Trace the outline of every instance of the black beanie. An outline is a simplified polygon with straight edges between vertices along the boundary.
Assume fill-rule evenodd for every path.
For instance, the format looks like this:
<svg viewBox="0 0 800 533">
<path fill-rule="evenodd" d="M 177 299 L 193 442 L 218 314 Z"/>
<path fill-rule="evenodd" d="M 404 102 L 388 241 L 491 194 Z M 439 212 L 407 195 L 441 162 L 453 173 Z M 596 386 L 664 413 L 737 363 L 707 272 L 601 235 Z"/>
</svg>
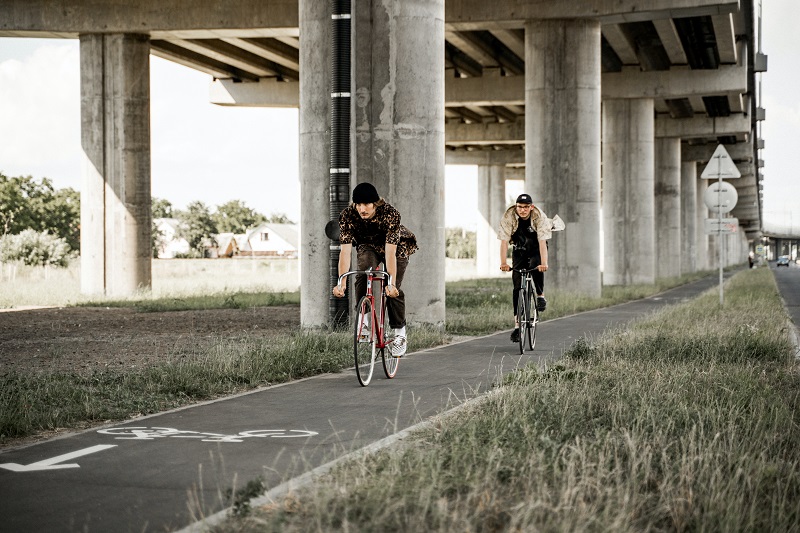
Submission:
<svg viewBox="0 0 800 533">
<path fill-rule="evenodd" d="M 380 198 L 376 189 L 373 185 L 367 182 L 358 184 L 353 190 L 352 197 L 353 203 L 358 204 L 376 203 Z"/>
</svg>

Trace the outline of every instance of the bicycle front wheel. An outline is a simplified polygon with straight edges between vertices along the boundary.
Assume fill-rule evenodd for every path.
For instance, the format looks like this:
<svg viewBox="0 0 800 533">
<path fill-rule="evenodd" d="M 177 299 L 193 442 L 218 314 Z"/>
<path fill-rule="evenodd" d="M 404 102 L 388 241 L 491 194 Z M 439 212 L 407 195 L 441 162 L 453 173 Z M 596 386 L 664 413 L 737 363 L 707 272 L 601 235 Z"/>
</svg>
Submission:
<svg viewBox="0 0 800 533">
<path fill-rule="evenodd" d="M 391 379 L 396 375 L 400 359 L 392 356 L 390 346 L 389 346 L 394 339 L 387 334 L 390 330 L 385 297 L 384 295 L 382 312 L 383 332 L 384 336 L 381 343 L 382 347 L 380 351 L 383 365 L 384 372 L 387 378 Z"/>
<path fill-rule="evenodd" d="M 528 313 L 527 309 L 529 309 L 527 302 L 528 298 L 525 289 L 520 289 L 518 294 L 517 313 L 517 322 L 519 326 L 519 350 L 520 355 L 524 354 L 525 342 L 527 338 L 527 329 L 529 324 L 527 319 Z"/>
<path fill-rule="evenodd" d="M 362 386 L 367 386 L 371 380 L 373 372 L 376 355 L 377 324 L 374 323 L 373 302 L 365 296 L 361 298 L 358 307 L 358 311 L 354 326 L 354 337 L 353 342 L 356 374 L 359 382 Z"/>
<path fill-rule="evenodd" d="M 527 339 L 529 350 L 533 350 L 535 346 L 536 338 L 536 329 L 538 322 L 538 310 L 535 303 L 529 303 L 528 306 L 529 311 L 528 316 L 529 317 L 527 331 Z"/>
</svg>

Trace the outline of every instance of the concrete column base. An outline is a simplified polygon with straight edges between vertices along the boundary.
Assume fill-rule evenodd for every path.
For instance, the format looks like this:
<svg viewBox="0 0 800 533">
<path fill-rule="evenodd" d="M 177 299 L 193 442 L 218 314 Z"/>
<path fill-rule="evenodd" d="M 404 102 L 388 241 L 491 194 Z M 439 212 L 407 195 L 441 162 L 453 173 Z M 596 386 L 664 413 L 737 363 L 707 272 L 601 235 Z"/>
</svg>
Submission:
<svg viewBox="0 0 800 533">
<path fill-rule="evenodd" d="M 601 46 L 600 21 L 583 19 L 528 21 L 525 25 L 525 48 L 526 62 L 525 83 L 526 190 L 549 217 L 559 214 L 566 224 L 566 230 L 555 234 L 549 244 L 549 267 L 546 286 L 577 292 L 592 297 L 599 297 L 601 290 L 600 263 L 600 234 Z"/>
<path fill-rule="evenodd" d="M 654 176 L 654 120 L 653 99 L 624 100 L 615 99 L 603 101 L 603 196 L 604 262 L 604 285 L 653 284 L 655 279 Z"/>
<path fill-rule="evenodd" d="M 681 273 L 681 157 L 680 138 L 656 138 L 655 143 L 655 184 L 654 191 L 656 240 L 658 244 L 655 248 L 656 254 L 656 278 L 663 278 L 679 277 Z"/>
<path fill-rule="evenodd" d="M 500 220 L 506 207 L 505 202 L 505 167 L 501 165 L 479 165 L 478 170 L 478 209 L 479 213 L 476 238 L 476 273 L 480 277 L 500 276 L 500 242 L 497 237 Z"/>
<path fill-rule="evenodd" d="M 698 271 L 697 258 L 697 183 L 697 164 L 693 161 L 682 161 L 681 166 L 681 193 L 680 197 L 681 205 L 681 273 L 692 273 Z"/>
<path fill-rule="evenodd" d="M 696 179 L 696 195 L 697 201 L 695 214 L 696 218 L 696 236 L 697 266 L 698 270 L 709 270 L 715 267 L 714 256 L 710 254 L 711 245 L 711 240 L 705 232 L 705 220 L 709 215 L 708 209 L 703 201 L 705 191 L 708 185 L 708 180 L 702 179 Z"/>
</svg>

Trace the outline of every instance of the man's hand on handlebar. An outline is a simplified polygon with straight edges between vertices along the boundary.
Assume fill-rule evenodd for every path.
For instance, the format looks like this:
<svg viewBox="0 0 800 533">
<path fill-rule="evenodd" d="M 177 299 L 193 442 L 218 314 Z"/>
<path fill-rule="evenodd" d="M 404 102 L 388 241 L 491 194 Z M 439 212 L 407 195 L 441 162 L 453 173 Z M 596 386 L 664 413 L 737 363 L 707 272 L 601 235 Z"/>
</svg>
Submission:
<svg viewBox="0 0 800 533">
<path fill-rule="evenodd" d="M 548 266 L 546 265 L 539 265 L 536 267 L 538 271 L 542 272 L 546 272 L 548 270 Z"/>
<path fill-rule="evenodd" d="M 338 298 L 344 297 L 345 293 L 345 288 L 339 285 L 337 285 L 333 287 L 333 295 L 337 297 Z"/>
<path fill-rule="evenodd" d="M 399 296 L 399 290 L 393 285 L 387 285 L 385 288 L 385 294 L 389 297 L 394 298 L 398 296 Z"/>
</svg>

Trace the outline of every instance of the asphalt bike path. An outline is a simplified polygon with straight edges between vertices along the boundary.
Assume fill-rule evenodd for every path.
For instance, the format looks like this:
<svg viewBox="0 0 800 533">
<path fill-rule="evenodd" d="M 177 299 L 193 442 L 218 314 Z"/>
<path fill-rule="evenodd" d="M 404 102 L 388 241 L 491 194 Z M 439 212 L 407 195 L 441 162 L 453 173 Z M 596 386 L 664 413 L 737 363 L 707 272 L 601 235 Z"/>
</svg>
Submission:
<svg viewBox="0 0 800 533">
<path fill-rule="evenodd" d="M 378 360 L 371 385 L 361 388 L 353 370 L 318 376 L 69 435 L 0 453 L 0 532 L 131 532 L 180 530 L 231 505 L 221 495 L 230 487 L 240 487 L 260 475 L 269 489 L 456 406 L 487 391 L 502 375 L 528 363 L 555 359 L 579 337 L 595 338 L 605 331 L 670 304 L 685 301 L 718 284 L 718 277 L 711 276 L 642 300 L 539 323 L 534 352 L 520 356 L 517 343 L 510 343 L 508 331 L 415 353 L 402 358 L 396 379 L 387 380 Z"/>
<path fill-rule="evenodd" d="M 780 293 L 787 311 L 795 327 L 795 345 L 800 341 L 800 266 L 791 261 L 788 268 L 774 267 L 772 269 Z"/>
</svg>

